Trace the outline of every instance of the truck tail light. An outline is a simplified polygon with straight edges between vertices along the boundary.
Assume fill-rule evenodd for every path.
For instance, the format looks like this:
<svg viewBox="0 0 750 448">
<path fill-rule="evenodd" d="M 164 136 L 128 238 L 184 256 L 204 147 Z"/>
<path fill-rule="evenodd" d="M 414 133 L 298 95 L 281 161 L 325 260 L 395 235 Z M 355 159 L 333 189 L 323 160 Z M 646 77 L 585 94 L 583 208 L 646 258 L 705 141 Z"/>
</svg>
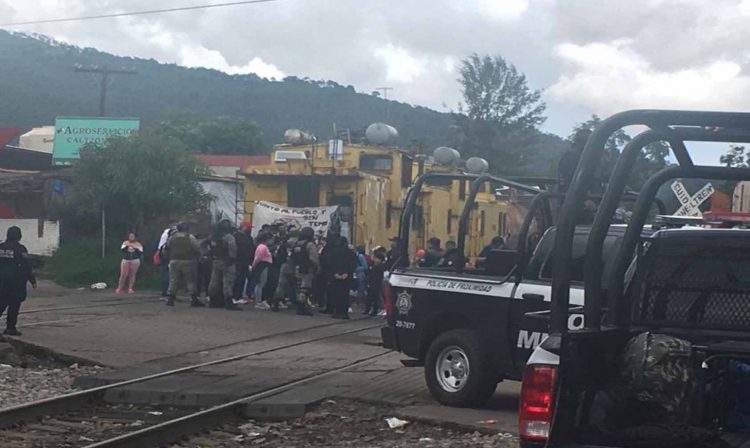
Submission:
<svg viewBox="0 0 750 448">
<path fill-rule="evenodd" d="M 519 403 L 519 435 L 522 440 L 535 441 L 545 441 L 549 438 L 554 409 L 554 397 L 557 374 L 557 367 L 548 365 L 528 365 L 524 371 Z"/>
<path fill-rule="evenodd" d="M 387 318 L 391 318 L 393 314 L 394 303 L 393 290 L 391 286 L 388 282 L 384 282 L 384 310 L 385 308 Z"/>
</svg>

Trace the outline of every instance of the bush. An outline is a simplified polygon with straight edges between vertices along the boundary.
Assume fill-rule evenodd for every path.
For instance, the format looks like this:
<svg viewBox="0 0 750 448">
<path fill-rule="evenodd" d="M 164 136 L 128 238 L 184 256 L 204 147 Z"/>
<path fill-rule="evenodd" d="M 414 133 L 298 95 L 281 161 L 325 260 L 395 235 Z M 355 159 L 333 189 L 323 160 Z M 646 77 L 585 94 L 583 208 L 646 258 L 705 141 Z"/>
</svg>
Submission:
<svg viewBox="0 0 750 448">
<path fill-rule="evenodd" d="M 121 258 L 119 250 L 121 241 L 112 241 L 108 242 L 105 259 L 101 259 L 101 242 L 93 238 L 77 238 L 63 241 L 57 251 L 46 262 L 42 275 L 60 285 L 67 287 L 89 287 L 92 283 L 105 282 L 110 289 L 116 287 L 119 276 L 119 268 Z M 153 265 L 148 253 L 138 272 L 136 282 L 136 289 L 145 290 L 160 290 L 160 278 L 159 267 Z"/>
</svg>

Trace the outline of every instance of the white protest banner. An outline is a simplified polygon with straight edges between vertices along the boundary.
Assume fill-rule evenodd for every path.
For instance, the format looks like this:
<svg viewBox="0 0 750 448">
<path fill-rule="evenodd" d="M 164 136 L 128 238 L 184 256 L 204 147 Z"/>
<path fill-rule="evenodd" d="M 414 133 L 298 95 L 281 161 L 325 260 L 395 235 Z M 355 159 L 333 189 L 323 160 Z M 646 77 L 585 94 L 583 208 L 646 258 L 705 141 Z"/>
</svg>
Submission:
<svg viewBox="0 0 750 448">
<path fill-rule="evenodd" d="M 295 208 L 287 207 L 264 201 L 257 201 L 255 205 L 252 218 L 252 235 L 256 236 L 264 224 L 275 225 L 280 224 L 286 226 L 293 226 L 299 229 L 306 227 L 312 227 L 316 235 L 326 235 L 332 223 L 332 216 L 337 210 L 339 206 L 311 207 Z"/>
</svg>

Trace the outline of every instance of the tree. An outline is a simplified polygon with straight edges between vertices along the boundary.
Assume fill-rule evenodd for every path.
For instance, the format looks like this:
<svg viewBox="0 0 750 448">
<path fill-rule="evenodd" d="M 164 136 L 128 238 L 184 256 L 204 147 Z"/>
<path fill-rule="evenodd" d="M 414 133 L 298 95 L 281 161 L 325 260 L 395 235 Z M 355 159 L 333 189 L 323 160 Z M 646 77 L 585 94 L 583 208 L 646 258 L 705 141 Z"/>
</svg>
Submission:
<svg viewBox="0 0 750 448">
<path fill-rule="evenodd" d="M 478 156 L 487 158 L 493 171 L 518 174 L 518 167 L 524 165 L 524 161 L 534 157 L 526 150 L 536 142 L 539 133 L 536 127 L 544 122 L 545 103 L 541 99 L 541 90 L 530 90 L 525 76 L 503 58 L 499 56 L 492 57 L 473 54 L 461 63 L 459 81 L 464 99 L 464 104 L 460 104 L 458 112 L 453 114 L 457 137 L 454 143 L 466 156 Z"/>
<path fill-rule="evenodd" d="M 720 157 L 720 163 L 727 167 L 738 167 L 742 168 L 750 166 L 750 153 L 746 153 L 746 149 L 745 146 L 739 145 L 730 145 L 728 152 Z"/>
<path fill-rule="evenodd" d="M 546 120 L 543 114 L 546 107 L 545 103 L 541 101 L 541 90 L 532 90 L 528 87 L 525 75 L 519 72 L 515 67 L 500 56 L 491 57 L 485 56 L 481 57 L 476 53 L 462 61 L 459 71 L 461 76 L 459 80 L 466 105 L 465 115 L 472 120 L 492 123 L 501 129 L 524 129 L 535 128 Z"/>
<path fill-rule="evenodd" d="M 629 178 L 629 185 L 632 189 L 639 190 L 648 179 L 655 173 L 668 166 L 669 146 L 666 142 L 658 141 L 648 145 L 639 153 Z M 607 182 L 611 174 L 615 164 L 621 152 L 632 139 L 623 129 L 617 129 L 607 140 L 605 144 L 605 151 L 600 165 L 598 177 L 602 182 Z M 592 115 L 590 119 L 576 125 L 568 138 L 571 142 L 577 131 L 585 129 L 593 131 L 603 120 L 596 115 Z"/>
<path fill-rule="evenodd" d="M 109 139 L 105 145 L 88 144 L 81 150 L 80 159 L 74 168 L 73 195 L 71 205 L 78 216 L 97 215 L 103 208 L 110 216 L 110 221 L 124 224 L 131 229 L 140 228 L 155 218 L 186 213 L 195 209 L 206 199 L 198 181 L 200 176 L 207 171 L 191 154 L 180 140 L 151 135 Z"/>
<path fill-rule="evenodd" d="M 205 120 L 179 118 L 163 121 L 153 133 L 158 136 L 177 139 L 193 152 L 208 154 L 234 154 L 251 155 L 264 153 L 262 132 L 256 123 L 248 120 L 225 117 L 220 117 L 215 119 Z"/>
</svg>

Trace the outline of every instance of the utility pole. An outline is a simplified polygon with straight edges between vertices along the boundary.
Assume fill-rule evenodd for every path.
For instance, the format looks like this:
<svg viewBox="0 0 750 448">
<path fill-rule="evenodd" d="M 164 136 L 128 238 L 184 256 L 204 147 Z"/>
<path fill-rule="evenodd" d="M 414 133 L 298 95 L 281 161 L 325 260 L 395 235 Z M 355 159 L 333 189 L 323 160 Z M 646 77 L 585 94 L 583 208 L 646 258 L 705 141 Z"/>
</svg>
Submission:
<svg viewBox="0 0 750 448">
<path fill-rule="evenodd" d="M 122 69 L 110 69 L 106 66 L 101 67 L 97 66 L 84 67 L 77 65 L 74 70 L 79 73 L 93 73 L 101 75 L 100 99 L 99 104 L 99 116 L 103 118 L 106 114 L 106 103 L 107 91 L 109 83 L 109 79 L 110 75 L 135 75 L 138 73 L 134 70 Z"/>
<path fill-rule="evenodd" d="M 389 118 L 389 108 L 390 104 L 388 102 L 388 92 L 394 89 L 391 87 L 376 87 L 376 90 L 381 91 L 383 92 L 383 96 L 385 101 L 386 101 L 386 112 L 385 121 L 387 122 Z"/>
<path fill-rule="evenodd" d="M 388 91 L 390 91 L 394 89 L 391 87 L 376 87 L 376 90 L 382 91 L 383 93 L 384 99 L 387 100 L 388 98 Z"/>
<path fill-rule="evenodd" d="M 106 66 L 101 67 L 95 66 L 84 67 L 77 64 L 74 68 L 77 73 L 92 73 L 101 75 L 100 99 L 99 104 L 99 117 L 105 117 L 106 113 L 106 98 L 110 75 L 135 75 L 138 73 L 134 70 L 122 69 L 110 69 Z M 106 255 L 106 211 L 104 206 L 102 206 L 101 215 L 101 256 L 103 260 Z"/>
</svg>

